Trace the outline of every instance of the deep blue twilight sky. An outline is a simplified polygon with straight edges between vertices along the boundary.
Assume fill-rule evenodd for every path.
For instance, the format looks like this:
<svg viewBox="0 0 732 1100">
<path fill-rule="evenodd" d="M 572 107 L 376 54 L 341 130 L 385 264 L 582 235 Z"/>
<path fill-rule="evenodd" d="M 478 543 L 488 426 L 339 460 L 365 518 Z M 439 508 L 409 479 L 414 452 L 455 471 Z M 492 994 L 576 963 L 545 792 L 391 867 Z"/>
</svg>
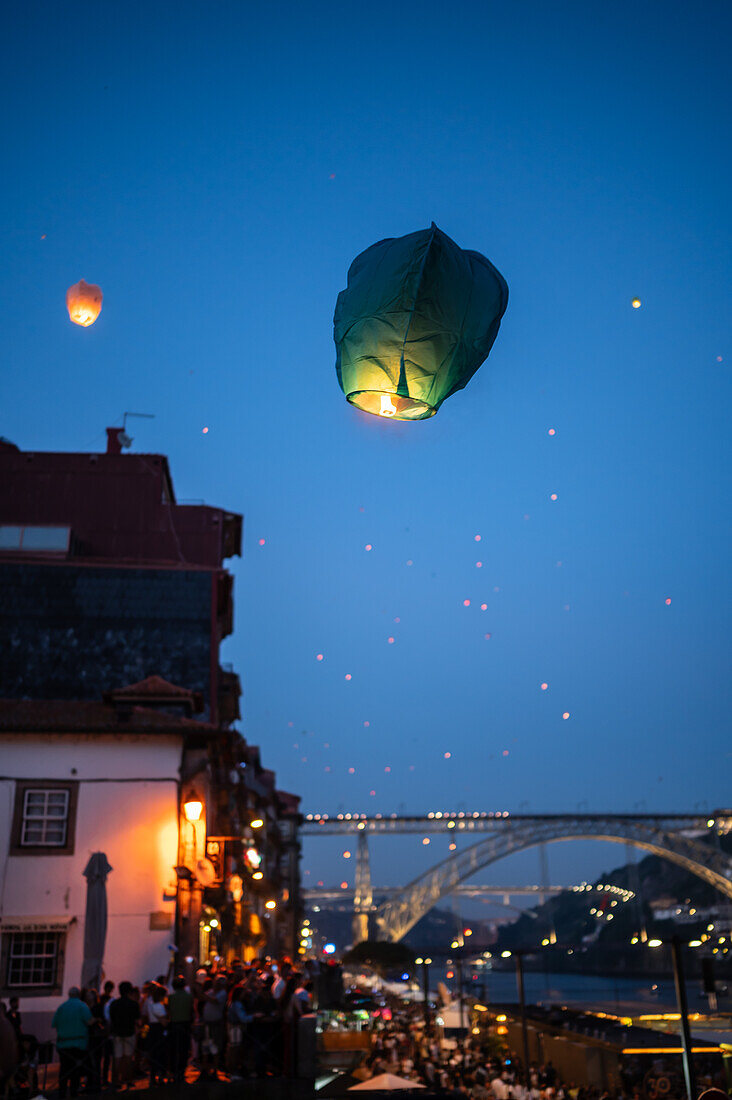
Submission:
<svg viewBox="0 0 732 1100">
<path fill-rule="evenodd" d="M 729 46 L 732 12 L 727 2 L 616 4 L 407 0 L 403 3 L 115 2 L 81 6 L 28 0 L 6 13 L 0 48 L 2 80 L 2 380 L 0 432 L 27 450 L 95 450 L 126 409 L 154 413 L 156 420 L 129 422 L 135 450 L 168 454 L 179 499 L 199 499 L 245 513 L 244 558 L 235 561 L 236 630 L 224 649 L 245 684 L 243 732 L 308 810 L 561 809 L 687 809 L 730 805 L 728 511 L 730 208 Z M 345 402 L 335 378 L 331 314 L 352 257 L 376 240 L 426 227 L 432 219 L 462 246 L 485 252 L 509 281 L 510 302 L 494 351 L 472 382 L 427 422 L 400 425 L 359 414 Z M 397 882 L 446 853 L 446 840 L 424 849 L 418 836 L 396 847 L 374 845 L 374 877 Z M 104 311 L 90 330 L 68 323 L 65 288 L 82 277 L 103 286 Z M 550 852 L 553 879 L 573 880 L 625 859 L 622 848 L 578 860 L 578 848 L 561 844 Z M 352 878 L 352 865 L 332 857 L 346 845 L 310 843 L 304 863 L 309 882 Z M 499 865 L 479 877 L 503 881 L 520 873 Z M 536 878 L 536 853 L 523 857 Z"/>
</svg>

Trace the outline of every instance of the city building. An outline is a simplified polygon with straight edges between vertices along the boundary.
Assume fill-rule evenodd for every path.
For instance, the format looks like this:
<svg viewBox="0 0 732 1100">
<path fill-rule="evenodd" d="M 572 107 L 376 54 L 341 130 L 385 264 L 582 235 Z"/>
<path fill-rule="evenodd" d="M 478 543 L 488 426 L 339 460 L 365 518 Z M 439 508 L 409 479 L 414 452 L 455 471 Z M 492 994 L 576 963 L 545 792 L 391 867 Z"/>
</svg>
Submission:
<svg viewBox="0 0 732 1100">
<path fill-rule="evenodd" d="M 88 885 L 85 875 L 92 854 L 103 853 L 109 870 L 105 884 L 108 917 L 102 968 L 106 977 L 138 983 L 176 968 L 192 968 L 217 956 L 251 958 L 264 953 L 296 952 L 300 926 L 298 796 L 277 790 L 274 772 L 262 766 L 259 748 L 248 744 L 232 724 L 239 716 L 239 677 L 219 665 L 219 646 L 233 619 L 232 582 L 221 562 L 240 547 L 241 517 L 218 509 L 176 504 L 166 458 L 119 453 L 113 429 L 107 456 L 28 454 L 0 441 L 0 644 L 4 657 L 0 671 L 0 816 L 12 826 L 0 846 L 0 996 L 20 995 L 25 1018 L 43 1035 L 62 990 L 80 983 L 90 964 L 85 940 Z"/>
<path fill-rule="evenodd" d="M 201 694 L 205 720 L 228 723 L 238 716 L 238 678 L 220 667 L 220 643 L 233 629 L 233 579 L 222 563 L 241 552 L 242 516 L 219 508 L 177 502 L 166 456 L 124 452 L 119 438 L 128 439 L 119 429 L 108 429 L 106 454 L 26 452 L 0 439 L 0 649 L 3 654 L 1 693 L 14 698 L 99 699 L 105 690 L 156 674 Z"/>
</svg>

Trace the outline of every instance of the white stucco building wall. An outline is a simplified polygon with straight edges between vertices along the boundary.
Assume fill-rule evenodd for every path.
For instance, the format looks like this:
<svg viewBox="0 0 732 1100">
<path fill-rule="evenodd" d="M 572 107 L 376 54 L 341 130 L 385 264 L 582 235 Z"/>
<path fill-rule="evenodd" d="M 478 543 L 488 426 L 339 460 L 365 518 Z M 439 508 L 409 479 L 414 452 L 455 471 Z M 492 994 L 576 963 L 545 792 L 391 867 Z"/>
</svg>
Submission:
<svg viewBox="0 0 732 1100">
<path fill-rule="evenodd" d="M 82 873 L 92 852 L 103 851 L 113 869 L 107 878 L 108 926 L 104 964 L 105 976 L 117 982 L 126 979 L 136 984 L 167 971 L 175 935 L 175 866 L 178 862 L 179 815 L 178 784 L 183 738 L 175 734 L 29 734 L 0 736 L 0 922 L 5 970 L 0 979 L 5 984 L 7 972 L 7 947 L 12 930 L 53 925 L 66 929 L 60 980 L 64 995 L 70 986 L 81 983 L 87 882 Z M 21 783 L 30 779 L 41 788 L 44 780 L 75 785 L 76 798 L 73 854 L 52 851 L 12 854 L 17 835 L 17 792 Z M 50 1016 L 62 997 L 3 985 L 3 995 L 19 995 L 25 1030 L 43 1037 L 49 1034 Z"/>
</svg>

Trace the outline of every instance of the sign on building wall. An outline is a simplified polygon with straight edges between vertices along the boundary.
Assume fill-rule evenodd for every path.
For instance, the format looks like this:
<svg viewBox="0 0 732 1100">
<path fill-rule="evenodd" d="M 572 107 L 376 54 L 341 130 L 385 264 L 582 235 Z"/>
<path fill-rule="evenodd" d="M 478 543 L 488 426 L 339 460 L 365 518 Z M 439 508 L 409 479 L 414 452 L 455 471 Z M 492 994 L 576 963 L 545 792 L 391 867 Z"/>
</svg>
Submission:
<svg viewBox="0 0 732 1100">
<path fill-rule="evenodd" d="M 149 930 L 168 930 L 172 928 L 173 922 L 173 916 L 172 912 L 164 911 L 157 911 L 149 913 Z"/>
</svg>

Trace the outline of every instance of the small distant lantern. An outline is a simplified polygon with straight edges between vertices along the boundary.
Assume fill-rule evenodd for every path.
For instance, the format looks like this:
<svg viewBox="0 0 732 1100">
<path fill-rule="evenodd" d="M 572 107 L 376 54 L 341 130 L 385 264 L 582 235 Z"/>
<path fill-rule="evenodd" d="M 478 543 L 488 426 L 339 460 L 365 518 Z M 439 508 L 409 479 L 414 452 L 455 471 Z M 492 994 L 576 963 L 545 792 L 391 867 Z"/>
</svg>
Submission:
<svg viewBox="0 0 732 1100">
<path fill-rule="evenodd" d="M 92 325 L 96 320 L 101 310 L 103 297 L 101 288 L 94 284 L 88 284 L 83 279 L 67 289 L 66 302 L 70 318 L 73 323 L 85 327 Z"/>
<path fill-rule="evenodd" d="M 477 252 L 462 249 L 433 223 L 430 229 L 378 242 L 355 258 L 349 270 L 347 287 L 338 296 L 334 319 L 334 336 L 337 352 L 336 372 L 347 401 L 364 411 L 394 420 L 423 420 L 435 415 L 443 401 L 465 386 L 488 355 L 495 340 L 508 301 L 508 285 L 490 261 Z"/>
</svg>

